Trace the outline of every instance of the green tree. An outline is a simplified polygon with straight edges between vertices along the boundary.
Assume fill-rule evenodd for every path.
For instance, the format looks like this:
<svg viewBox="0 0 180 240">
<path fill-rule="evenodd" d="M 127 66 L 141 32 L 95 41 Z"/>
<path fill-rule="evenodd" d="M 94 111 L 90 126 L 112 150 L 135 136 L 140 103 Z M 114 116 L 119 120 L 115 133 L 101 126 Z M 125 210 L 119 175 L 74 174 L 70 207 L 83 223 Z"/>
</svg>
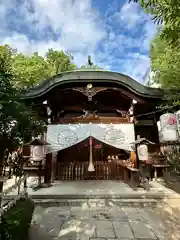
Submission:
<svg viewBox="0 0 180 240">
<path fill-rule="evenodd" d="M 33 113 L 31 109 L 27 107 L 24 103 L 17 98 L 18 90 L 14 84 L 15 76 L 13 75 L 14 71 L 12 67 L 12 58 L 13 52 L 11 52 L 11 49 L 7 47 L 0 48 L 0 147 L 0 176 L 2 176 L 3 166 L 5 155 L 19 147 L 23 141 L 27 141 L 31 138 L 32 134 L 36 136 L 44 131 L 44 126 L 43 122 L 36 117 Z M 1 179 L 0 184 L 0 194 L 2 191 L 3 186 L 3 182 Z"/>
<path fill-rule="evenodd" d="M 180 46 L 180 32 L 179 28 L 180 24 L 180 1 L 178 0 L 129 0 L 129 2 L 138 2 L 140 5 L 146 12 L 151 14 L 153 19 L 156 23 L 161 23 L 162 25 L 161 37 L 174 46 Z"/>
<path fill-rule="evenodd" d="M 40 57 L 37 52 L 30 56 L 26 56 L 18 52 L 7 45 L 0 46 L 0 147 L 0 176 L 2 176 L 3 170 L 3 166 L 5 155 L 22 145 L 23 142 L 28 142 L 32 138 L 45 131 L 45 124 L 42 119 L 39 119 L 31 108 L 24 102 L 17 97 L 18 95 L 19 88 L 25 88 L 30 87 L 51 76 L 63 71 L 71 70 L 76 67 L 72 62 L 72 56 L 61 51 L 55 51 L 51 49 L 48 51 L 45 57 Z M 3 185 L 3 181 L 0 181 L 0 194 L 2 191 Z"/>
<path fill-rule="evenodd" d="M 151 67 L 152 71 L 155 73 L 153 81 L 160 84 L 162 88 L 168 90 L 169 94 L 171 100 L 176 100 L 180 99 L 178 92 L 180 91 L 180 52 L 178 51 L 174 48 L 166 43 L 165 40 L 161 39 L 160 35 L 159 34 L 152 40 L 150 49 Z"/>
<path fill-rule="evenodd" d="M 68 71 L 74 69 L 76 66 L 72 63 L 73 57 L 69 54 L 66 53 L 62 51 L 56 51 L 52 49 L 49 49 L 44 58 L 37 53 L 35 53 L 29 56 L 26 56 L 21 53 L 18 53 L 17 50 L 11 48 L 7 45 L 3 45 L 5 46 L 0 46 L 0 55 L 5 56 L 7 57 L 7 61 L 10 66 L 11 66 L 11 70 L 13 75 L 13 82 L 16 87 L 21 88 L 26 88 L 31 87 L 38 84 L 41 81 L 59 73 L 64 71 Z"/>
<path fill-rule="evenodd" d="M 67 54 L 62 51 L 56 51 L 52 49 L 49 49 L 47 53 L 46 52 L 46 56 L 45 60 L 48 66 L 48 72 L 50 75 L 51 76 L 55 75 L 61 72 L 68 71 L 75 69 L 76 67 L 77 66 L 72 63 L 73 57 L 72 58 L 71 54 Z"/>
<path fill-rule="evenodd" d="M 44 61 L 44 58 L 40 56 L 36 53 L 30 56 L 26 56 L 20 53 L 17 54 L 13 56 L 12 64 L 13 74 L 15 78 L 14 82 L 16 86 L 21 87 L 30 87 L 36 85 L 40 80 L 45 79 L 49 77 L 48 71 L 48 67 L 46 61 Z"/>
</svg>

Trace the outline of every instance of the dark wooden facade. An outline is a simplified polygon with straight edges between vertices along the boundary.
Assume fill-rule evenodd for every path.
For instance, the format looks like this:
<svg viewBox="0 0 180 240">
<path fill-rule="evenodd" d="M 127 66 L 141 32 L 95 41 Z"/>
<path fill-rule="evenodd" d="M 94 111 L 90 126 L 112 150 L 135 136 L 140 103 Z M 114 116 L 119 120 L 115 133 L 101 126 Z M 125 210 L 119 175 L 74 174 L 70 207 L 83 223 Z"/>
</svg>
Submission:
<svg viewBox="0 0 180 240">
<path fill-rule="evenodd" d="M 122 74 L 103 71 L 98 71 L 91 69 L 82 70 L 84 69 L 71 72 L 63 73 L 56 76 L 43 82 L 38 86 L 25 92 L 21 93 L 21 98 L 26 99 L 28 104 L 33 105 L 34 110 L 38 112 L 48 123 L 55 124 L 82 123 L 104 123 L 108 124 L 113 123 L 134 123 L 135 127 L 135 134 L 155 142 L 158 142 L 158 134 L 156 122 L 156 118 L 153 114 L 143 115 L 146 113 L 155 111 L 157 106 L 162 100 L 163 92 L 159 89 L 155 89 L 143 86 L 131 78 Z M 57 158 L 56 179 L 68 180 L 93 179 L 122 179 L 123 172 L 118 162 L 107 160 L 107 155 L 113 154 L 115 155 L 120 153 L 120 150 L 115 149 L 102 145 L 107 152 L 105 155 L 99 154 L 93 149 L 94 162 L 96 171 L 92 174 L 88 174 L 87 170 L 87 166 L 89 158 L 89 152 L 86 148 L 86 141 L 78 145 L 62 151 L 57 154 Z M 81 158 L 81 154 L 76 154 L 82 147 L 84 156 L 82 162 Z"/>
<path fill-rule="evenodd" d="M 93 179 L 98 180 L 122 180 L 123 176 L 123 167 L 119 163 L 121 162 L 116 160 L 108 159 L 109 154 L 119 156 L 119 159 L 128 159 L 130 154 L 125 151 L 118 149 L 103 143 L 95 139 L 92 140 L 93 144 L 92 150 L 93 152 L 93 163 L 95 168 L 95 172 L 89 172 L 87 171 L 89 163 L 89 139 L 87 139 L 82 142 L 78 144 L 64 150 L 58 152 L 57 159 L 56 179 L 67 180 L 89 180 Z"/>
</svg>

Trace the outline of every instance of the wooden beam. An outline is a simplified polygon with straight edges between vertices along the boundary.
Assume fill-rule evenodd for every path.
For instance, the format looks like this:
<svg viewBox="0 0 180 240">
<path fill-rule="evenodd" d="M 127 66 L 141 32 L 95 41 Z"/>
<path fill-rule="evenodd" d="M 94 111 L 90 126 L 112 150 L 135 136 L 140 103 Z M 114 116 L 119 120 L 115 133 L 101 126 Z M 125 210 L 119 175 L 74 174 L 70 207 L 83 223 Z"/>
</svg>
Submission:
<svg viewBox="0 0 180 240">
<path fill-rule="evenodd" d="M 154 124 L 153 120 L 137 120 L 137 123 L 134 125 L 139 126 L 150 126 L 154 125 Z"/>
<path fill-rule="evenodd" d="M 123 123 L 130 123 L 129 119 L 125 117 L 107 117 L 93 116 L 95 117 L 90 117 L 86 118 L 80 117 L 65 119 L 61 118 L 57 119 L 54 121 L 53 120 L 53 124 L 60 124 L 77 123 L 90 123 L 88 122 L 97 123 L 109 124 L 112 123 L 116 124 Z"/>
</svg>

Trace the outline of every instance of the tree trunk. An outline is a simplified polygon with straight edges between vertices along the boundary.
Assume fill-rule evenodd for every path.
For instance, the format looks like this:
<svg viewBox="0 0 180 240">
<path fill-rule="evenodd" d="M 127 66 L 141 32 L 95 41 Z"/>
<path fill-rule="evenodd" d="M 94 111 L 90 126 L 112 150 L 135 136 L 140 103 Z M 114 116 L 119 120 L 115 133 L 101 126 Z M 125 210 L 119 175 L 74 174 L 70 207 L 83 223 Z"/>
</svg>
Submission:
<svg viewBox="0 0 180 240">
<path fill-rule="evenodd" d="M 18 196 L 20 193 L 21 183 L 20 185 L 21 181 L 21 177 L 19 177 L 18 180 L 19 181 L 18 188 Z"/>
<path fill-rule="evenodd" d="M 3 149 L 1 149 L 0 154 L 0 205 L 1 207 L 2 198 L 2 194 L 1 196 L 3 189 L 3 178 L 4 180 L 3 173 L 3 166 L 4 160 L 5 150 Z"/>
<path fill-rule="evenodd" d="M 3 189 L 3 160 L 1 160 L 0 167 L 0 194 L 2 194 Z M 1 205 L 2 199 L 2 195 L 0 197 L 0 207 Z"/>
<path fill-rule="evenodd" d="M 0 180 L 0 193 L 1 195 L 3 191 L 3 180 Z M 2 199 L 2 195 L 0 197 L 0 206 L 1 208 Z"/>
</svg>

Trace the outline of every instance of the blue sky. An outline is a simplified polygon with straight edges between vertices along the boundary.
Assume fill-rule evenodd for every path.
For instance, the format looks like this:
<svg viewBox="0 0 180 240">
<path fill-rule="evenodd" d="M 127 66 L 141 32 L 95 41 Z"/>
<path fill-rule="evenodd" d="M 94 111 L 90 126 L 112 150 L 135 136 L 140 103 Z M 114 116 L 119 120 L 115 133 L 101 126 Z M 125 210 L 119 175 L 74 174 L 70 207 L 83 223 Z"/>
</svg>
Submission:
<svg viewBox="0 0 180 240">
<path fill-rule="evenodd" d="M 105 69 L 124 73 L 134 78 L 142 83 L 149 68 L 149 47 L 150 41 L 153 37 L 156 31 L 156 27 L 149 16 L 143 12 L 137 4 L 133 3 L 129 3 L 125 0 L 0 0 L 0 20 L 1 24 L 0 33 L 0 44 L 8 44 L 13 47 L 26 54 L 31 54 L 37 50 L 42 56 L 50 48 L 71 52 L 74 57 L 74 62 L 79 66 L 84 65 L 87 61 L 87 56 L 91 55 L 94 63 Z"/>
</svg>

